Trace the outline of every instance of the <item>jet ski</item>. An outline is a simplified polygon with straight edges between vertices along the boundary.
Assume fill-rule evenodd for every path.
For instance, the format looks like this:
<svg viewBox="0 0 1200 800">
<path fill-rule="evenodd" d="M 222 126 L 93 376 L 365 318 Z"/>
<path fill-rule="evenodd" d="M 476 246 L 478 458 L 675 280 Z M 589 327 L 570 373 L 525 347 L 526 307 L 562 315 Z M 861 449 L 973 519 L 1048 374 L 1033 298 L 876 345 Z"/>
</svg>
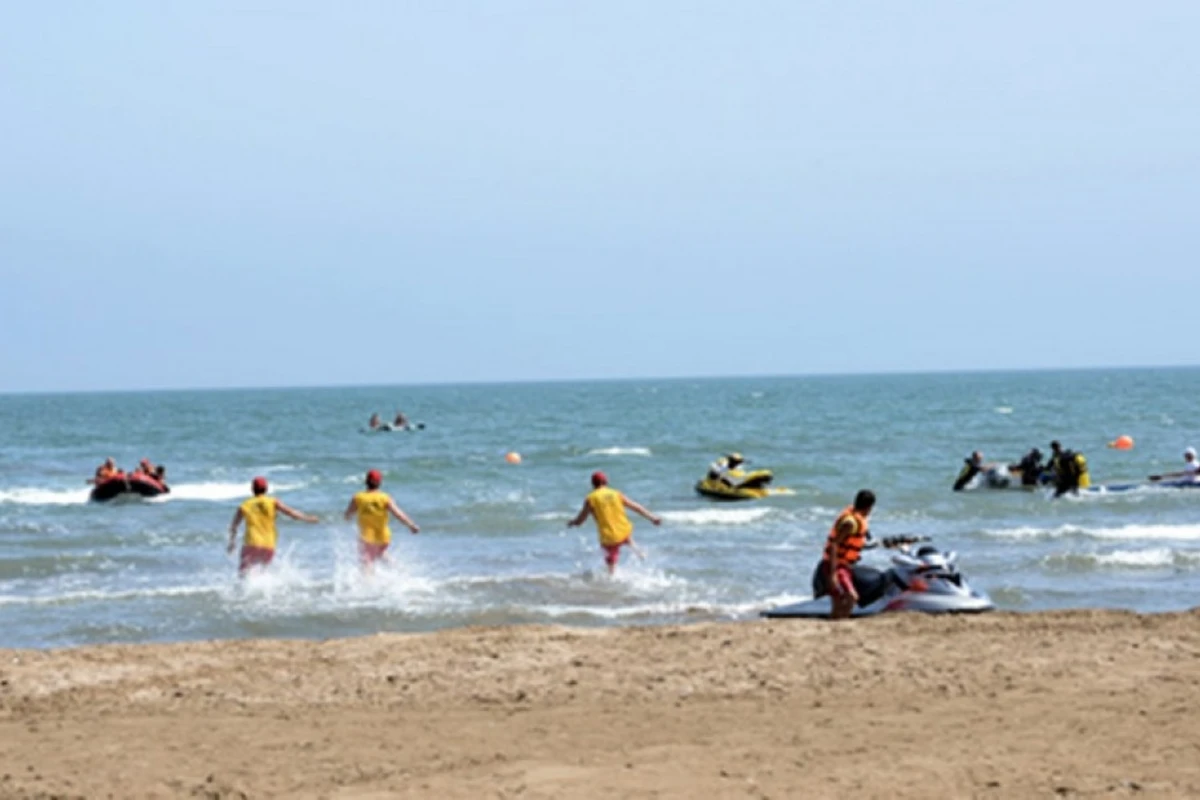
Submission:
<svg viewBox="0 0 1200 800">
<path fill-rule="evenodd" d="M 96 484 L 90 494 L 90 500 L 96 502 L 108 501 L 123 495 L 134 497 L 154 497 L 171 492 L 168 486 L 151 476 L 142 474 L 129 474 L 119 473 Z"/>
<path fill-rule="evenodd" d="M 896 611 L 915 611 L 927 613 L 978 613 L 994 609 L 994 604 L 986 593 L 971 588 L 956 567 L 957 555 L 953 552 L 940 551 L 924 537 L 896 537 L 883 540 L 883 546 L 899 551 L 892 556 L 892 566 L 879 574 L 878 582 L 861 590 L 859 605 L 852 611 L 852 616 L 861 617 Z M 762 612 L 762 616 L 769 618 L 829 618 L 832 608 L 831 598 L 827 595 L 801 602 L 778 607 Z"/>
<path fill-rule="evenodd" d="M 733 486 L 719 479 L 706 477 L 696 483 L 695 490 L 700 494 L 717 500 L 743 500 L 758 499 L 772 495 L 793 494 L 792 490 L 784 488 L 772 488 L 768 486 L 773 481 L 773 473 L 769 470 L 757 470 L 746 473 L 740 470 L 734 470 L 725 474 L 736 481 Z"/>
</svg>

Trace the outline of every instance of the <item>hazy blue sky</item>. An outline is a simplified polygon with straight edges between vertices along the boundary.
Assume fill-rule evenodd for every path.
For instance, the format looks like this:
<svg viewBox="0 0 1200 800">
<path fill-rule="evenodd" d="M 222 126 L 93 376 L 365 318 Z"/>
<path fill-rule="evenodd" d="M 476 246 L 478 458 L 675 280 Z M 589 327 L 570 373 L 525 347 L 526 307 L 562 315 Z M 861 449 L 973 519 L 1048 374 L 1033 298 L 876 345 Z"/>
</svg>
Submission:
<svg viewBox="0 0 1200 800">
<path fill-rule="evenodd" d="M 1200 2 L 645 2 L 155 2 L 5 3 L 0 25 L 0 390 L 276 385 L 1198 363 L 1200 175 Z"/>
</svg>

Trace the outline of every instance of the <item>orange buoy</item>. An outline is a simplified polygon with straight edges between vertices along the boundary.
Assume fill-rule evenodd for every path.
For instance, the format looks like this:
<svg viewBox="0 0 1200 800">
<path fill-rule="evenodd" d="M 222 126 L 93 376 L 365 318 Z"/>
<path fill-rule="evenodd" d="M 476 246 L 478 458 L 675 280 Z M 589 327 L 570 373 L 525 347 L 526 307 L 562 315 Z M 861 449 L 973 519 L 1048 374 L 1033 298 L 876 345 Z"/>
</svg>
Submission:
<svg viewBox="0 0 1200 800">
<path fill-rule="evenodd" d="M 1109 448 L 1121 450 L 1129 450 L 1134 448 L 1134 441 L 1132 437 L 1127 435 L 1122 435 L 1107 444 Z"/>
<path fill-rule="evenodd" d="M 520 464 L 522 460 L 520 454 L 516 452 L 508 452 L 505 457 L 505 460 L 510 464 Z"/>
</svg>

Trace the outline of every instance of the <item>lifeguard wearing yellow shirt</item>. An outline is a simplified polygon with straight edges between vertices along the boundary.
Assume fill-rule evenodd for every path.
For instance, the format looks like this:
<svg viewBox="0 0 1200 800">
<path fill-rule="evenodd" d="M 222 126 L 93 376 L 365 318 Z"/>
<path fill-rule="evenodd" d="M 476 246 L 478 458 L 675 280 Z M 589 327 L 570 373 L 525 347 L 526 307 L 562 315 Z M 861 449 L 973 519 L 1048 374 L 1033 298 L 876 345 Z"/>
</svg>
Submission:
<svg viewBox="0 0 1200 800">
<path fill-rule="evenodd" d="M 352 498 L 344 514 L 346 521 L 358 517 L 360 561 L 365 568 L 383 556 L 391 543 L 391 534 L 388 522 L 390 513 L 415 535 L 421 530 L 394 501 L 390 496 L 380 490 L 382 475 L 378 470 L 372 469 L 366 475 L 366 490 L 356 493 Z"/>
<path fill-rule="evenodd" d="M 591 477 L 593 491 L 588 494 L 578 515 L 567 523 L 569 527 L 579 526 L 590 516 L 595 518 L 600 544 L 605 554 L 605 562 L 611 575 L 614 571 L 618 561 L 620 548 L 629 545 L 635 553 L 639 553 L 632 537 L 633 525 L 625 510 L 632 510 L 657 526 L 661 523 L 661 519 L 636 502 L 608 486 L 608 479 L 604 473 L 597 471 Z"/>
<path fill-rule="evenodd" d="M 242 503 L 231 521 L 227 551 L 232 553 L 236 545 L 238 527 L 245 520 L 245 532 L 239 560 L 239 575 L 243 575 L 251 568 L 264 567 L 272 561 L 277 546 L 277 532 L 275 522 L 278 513 L 303 522 L 314 523 L 319 521 L 317 517 L 294 510 L 278 499 L 267 495 L 268 483 L 266 477 L 254 477 L 251 485 L 253 496 Z"/>
</svg>

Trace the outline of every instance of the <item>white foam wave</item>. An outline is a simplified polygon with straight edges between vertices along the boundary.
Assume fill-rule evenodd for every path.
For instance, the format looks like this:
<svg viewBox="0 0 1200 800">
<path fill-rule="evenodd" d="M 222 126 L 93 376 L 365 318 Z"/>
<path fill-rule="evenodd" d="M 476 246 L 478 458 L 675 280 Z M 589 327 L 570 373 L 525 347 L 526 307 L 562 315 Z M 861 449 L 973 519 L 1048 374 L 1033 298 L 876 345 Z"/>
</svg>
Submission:
<svg viewBox="0 0 1200 800">
<path fill-rule="evenodd" d="M 1097 554 L 1093 557 L 1097 564 L 1108 566 L 1151 567 L 1172 566 L 1175 562 L 1175 554 L 1170 548 L 1151 548 L 1140 550 L 1119 550 L 1109 553 Z"/>
<path fill-rule="evenodd" d="M 214 501 L 227 501 L 247 497 L 250 493 L 250 488 L 247 482 L 207 482 L 203 483 L 172 485 L 168 498 L 175 500 Z M 270 489 L 273 493 L 289 491 L 300 488 L 303 484 L 273 484 Z"/>
<path fill-rule="evenodd" d="M 1015 528 L 986 530 L 986 535 L 1002 538 L 1029 539 L 1038 538 L 1084 537 L 1112 540 L 1158 540 L 1181 541 L 1200 541 L 1200 525 L 1140 525 L 1132 524 L 1113 528 L 1087 528 L 1071 525 L 1065 525 L 1050 529 L 1025 526 Z"/>
<path fill-rule="evenodd" d="M 180 587 L 164 587 L 121 590 L 82 590 L 52 595 L 34 595 L 30 596 L 0 595 L 0 605 L 54 605 L 83 602 L 94 603 L 158 597 L 184 597 L 218 593 L 219 588 L 211 586 L 182 586 Z"/>
<path fill-rule="evenodd" d="M 762 550 L 774 552 L 785 552 L 810 551 L 813 547 L 812 541 L 803 543 L 784 542 L 763 546 Z"/>
<path fill-rule="evenodd" d="M 661 515 L 664 521 L 690 526 L 724 525 L 728 526 L 750 524 L 761 520 L 773 512 L 771 508 L 707 508 L 693 510 L 663 511 Z"/>
<path fill-rule="evenodd" d="M 647 457 L 652 456 L 652 452 L 649 448 L 641 447 L 610 447 L 595 449 L 588 451 L 587 455 L 592 456 L 636 456 Z"/>
<path fill-rule="evenodd" d="M 1132 550 L 1118 550 L 1100 553 L 1072 553 L 1051 555 L 1042 560 L 1048 567 L 1060 567 L 1070 569 L 1070 567 L 1136 569 L 1187 567 L 1200 565 L 1200 552 L 1174 550 L 1166 546 Z"/>
<path fill-rule="evenodd" d="M 9 503 L 27 505 L 71 505 L 87 503 L 90 495 L 90 488 L 85 487 L 77 489 L 16 488 L 8 490 L 0 490 L 0 503 Z"/>
<path fill-rule="evenodd" d="M 789 604 L 809 599 L 808 595 L 783 594 L 754 601 L 724 603 L 701 600 L 680 600 L 617 606 L 595 606 L 552 604 L 531 609 L 552 618 L 577 617 L 590 617 L 607 620 L 612 620 L 661 616 L 700 615 L 718 617 L 741 617 L 777 606 Z"/>
<path fill-rule="evenodd" d="M 1008 406 L 999 406 L 994 409 L 995 413 L 1003 415 L 1008 415 L 1013 413 L 1013 408 Z"/>
</svg>

